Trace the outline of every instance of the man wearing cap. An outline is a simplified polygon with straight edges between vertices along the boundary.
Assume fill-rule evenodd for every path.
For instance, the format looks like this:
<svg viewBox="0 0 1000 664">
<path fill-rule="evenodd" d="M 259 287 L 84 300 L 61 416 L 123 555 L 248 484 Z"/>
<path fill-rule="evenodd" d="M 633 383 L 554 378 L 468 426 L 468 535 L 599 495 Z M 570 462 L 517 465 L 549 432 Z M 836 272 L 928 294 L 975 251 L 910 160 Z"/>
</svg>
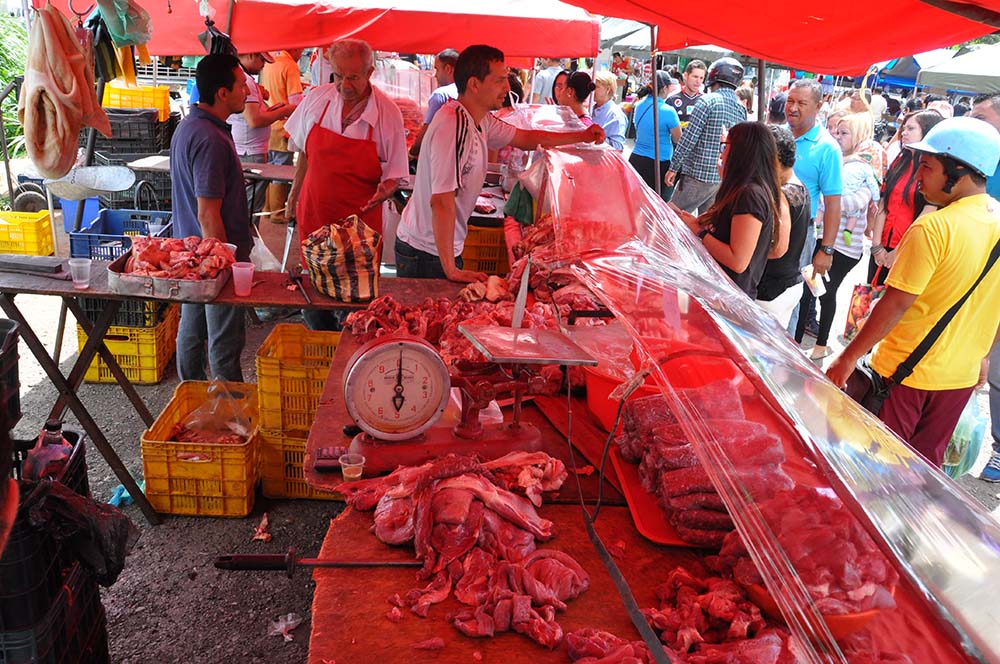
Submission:
<svg viewBox="0 0 1000 664">
<path fill-rule="evenodd" d="M 870 362 L 873 370 L 883 377 L 891 377 L 944 315 L 983 276 L 969 297 L 910 375 L 891 387 L 879 415 L 883 422 L 930 462 L 940 466 L 957 422 L 975 387 L 985 382 L 986 357 L 1000 334 L 1000 266 L 994 266 L 982 276 L 990 255 L 1000 243 L 1000 213 L 997 202 L 986 193 L 986 178 L 994 175 L 1000 155 L 1000 134 L 982 120 L 963 117 L 943 120 L 926 134 L 922 141 L 906 146 L 920 155 L 917 184 L 929 203 L 938 206 L 938 211 L 919 217 L 905 234 L 897 250 L 897 259 L 886 280 L 887 289 L 858 335 L 831 365 L 826 374 L 835 385 L 844 386 L 858 360 L 878 344 Z"/>
<path fill-rule="evenodd" d="M 243 112 L 231 115 L 227 121 L 232 126 L 232 135 L 240 160 L 244 162 L 263 163 L 267 162 L 268 144 L 272 124 L 288 117 L 295 108 L 286 104 L 266 105 L 266 91 L 260 87 L 254 77 L 259 75 L 265 64 L 273 62 L 272 56 L 265 52 L 239 54 L 239 59 L 248 92 Z M 259 212 L 265 201 L 267 181 L 255 180 L 247 184 L 247 203 L 251 214 Z"/>
<path fill-rule="evenodd" d="M 374 71 L 374 53 L 366 41 L 347 39 L 334 43 L 328 51 L 333 70 L 333 83 L 311 90 L 285 124 L 292 145 L 299 151 L 294 180 L 288 198 L 287 209 L 296 211 L 300 235 L 303 239 L 321 227 L 355 214 L 378 233 L 382 233 L 382 203 L 395 192 L 399 179 L 407 176 L 409 171 L 402 115 L 390 97 L 372 85 L 370 79 Z M 303 315 L 312 329 L 339 329 L 331 313 L 307 310 Z"/>
</svg>

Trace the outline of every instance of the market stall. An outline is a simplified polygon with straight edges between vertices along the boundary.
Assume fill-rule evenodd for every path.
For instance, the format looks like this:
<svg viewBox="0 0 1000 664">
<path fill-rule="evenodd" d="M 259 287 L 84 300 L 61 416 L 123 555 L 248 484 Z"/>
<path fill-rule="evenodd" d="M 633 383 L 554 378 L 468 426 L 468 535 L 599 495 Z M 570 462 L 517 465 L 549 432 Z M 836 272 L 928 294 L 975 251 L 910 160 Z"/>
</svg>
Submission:
<svg viewBox="0 0 1000 664">
<path fill-rule="evenodd" d="M 937 64 L 930 65 L 920 70 L 916 78 L 916 86 L 956 91 L 974 91 L 980 94 L 1000 91 L 1000 80 L 995 67 L 1000 50 L 998 45 L 984 45 L 972 51 Z"/>
<path fill-rule="evenodd" d="M 367 560 L 396 559 L 413 544 L 426 574 L 396 570 L 318 572 L 311 660 L 320 662 L 336 653 L 406 652 L 408 661 L 485 656 L 503 651 L 513 661 L 558 661 L 627 652 L 638 661 L 666 661 L 660 643 L 682 661 L 713 661 L 727 653 L 758 653 L 750 660 L 955 662 L 995 658 L 998 645 L 990 609 L 1000 528 L 951 483 L 826 380 L 766 315 L 748 302 L 666 207 L 646 190 L 616 152 L 591 146 L 546 151 L 524 180 L 534 179 L 541 217 L 525 232 L 509 279 L 510 299 L 459 306 L 441 302 L 412 307 L 384 299 L 349 317 L 338 357 L 329 374 L 307 445 L 303 471 L 310 486 L 343 492 L 352 508 L 330 525 L 324 556 L 356 555 Z M 405 396 L 412 357 L 393 334 L 417 336 L 423 349 L 438 357 L 466 404 L 486 408 L 484 386 L 469 382 L 470 360 L 494 360 L 529 390 L 535 376 L 548 378 L 562 396 L 535 396 L 535 406 L 504 407 L 502 429 L 519 420 L 543 432 L 536 448 L 567 468 L 565 479 L 536 494 L 507 478 L 550 477 L 547 470 L 489 473 L 490 464 L 510 465 L 529 448 L 528 432 L 503 438 L 513 452 L 491 463 L 502 452 L 460 432 L 466 421 L 435 420 L 416 435 L 390 436 L 394 396 Z M 475 504 L 499 509 L 481 494 L 484 485 L 513 504 L 535 495 L 530 513 L 553 525 L 534 533 L 530 547 L 567 553 L 587 575 L 587 587 L 552 600 L 501 580 L 519 565 L 543 587 L 551 578 L 534 574 L 531 564 L 492 550 L 480 534 L 450 556 Z M 578 485 L 573 471 L 583 463 L 599 468 L 628 504 L 583 516 L 578 505 L 597 502 L 600 477 Z M 327 460 L 358 448 L 367 452 L 371 478 L 346 484 Z M 577 344 L 597 363 L 577 365 L 543 339 L 546 329 Z M 527 280 L 535 300 L 523 329 L 510 329 L 520 279 Z M 488 320 L 501 338 L 532 340 L 502 356 L 478 324 Z M 709 607 L 713 588 L 723 588 L 739 610 L 724 620 Z M 489 563 L 480 577 L 491 595 L 469 594 L 466 586 L 484 554 Z M 504 601 L 530 595 L 523 617 L 510 619 Z M 479 449 L 484 468 L 445 456 L 448 451 L 470 455 Z M 545 376 L 533 355 L 565 370 Z M 369 376 L 368 388 L 356 393 L 352 376 Z M 707 602 L 690 614 L 690 591 Z M 625 621 L 630 598 L 644 611 Z M 376 416 L 360 403 L 387 404 Z M 361 631 L 360 620 L 386 629 Z M 562 391 L 586 388 L 586 399 Z M 398 462 L 405 468 L 378 479 Z M 574 330 L 582 315 L 592 324 Z"/>
</svg>

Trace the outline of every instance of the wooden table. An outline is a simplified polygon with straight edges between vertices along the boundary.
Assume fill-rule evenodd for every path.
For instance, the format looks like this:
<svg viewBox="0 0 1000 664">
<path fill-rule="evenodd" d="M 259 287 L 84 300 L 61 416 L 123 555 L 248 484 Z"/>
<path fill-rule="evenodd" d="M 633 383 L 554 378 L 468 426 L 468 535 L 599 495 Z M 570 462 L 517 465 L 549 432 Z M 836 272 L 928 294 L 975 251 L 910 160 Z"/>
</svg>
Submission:
<svg viewBox="0 0 1000 664">
<path fill-rule="evenodd" d="M 296 166 L 251 162 L 241 162 L 245 179 L 253 180 L 283 182 L 293 182 Z M 170 172 L 170 157 L 166 155 L 152 155 L 126 164 L 130 168 L 140 170 L 159 172 Z"/>
<path fill-rule="evenodd" d="M 119 479 L 133 497 L 150 523 L 159 523 L 160 519 L 87 408 L 78 397 L 77 391 L 94 356 L 98 353 L 145 424 L 151 426 L 155 419 L 104 343 L 105 335 L 123 301 L 137 299 L 112 292 L 108 285 L 108 262 L 94 261 L 92 268 L 90 287 L 85 290 L 75 290 L 71 281 L 32 273 L 0 272 L 0 306 L 8 318 L 17 322 L 21 336 L 60 395 L 49 416 L 61 418 L 68 406 Z M 17 294 L 47 295 L 61 298 L 87 335 L 87 341 L 68 375 L 63 374 L 15 303 Z M 289 290 L 290 283 L 283 273 L 256 273 L 251 295 L 246 297 L 235 296 L 231 279 L 212 303 L 246 307 L 289 307 L 309 309 L 359 309 L 366 305 L 341 303 L 315 291 L 308 279 L 302 280 L 313 302 L 308 304 L 297 289 Z M 404 303 L 417 303 L 428 297 L 456 297 L 461 285 L 441 280 L 427 280 L 387 278 L 380 281 L 380 291 Z M 105 306 L 95 321 L 91 321 L 75 299 L 80 296 L 104 298 Z M 52 261 L 50 257 L 17 256 L 26 263 L 39 265 Z M 68 274 L 68 264 L 63 264 L 63 274 Z M 184 302 L 180 299 L 170 299 L 175 302 Z"/>
<path fill-rule="evenodd" d="M 352 334 L 345 332 L 342 336 L 321 397 L 307 443 L 303 469 L 306 481 L 314 488 L 324 491 L 332 491 L 343 481 L 340 472 L 318 472 L 313 468 L 317 449 L 328 446 L 348 446 L 352 439 L 343 433 L 344 425 L 353 424 L 343 400 L 342 379 L 347 363 L 359 346 Z M 560 459 L 571 469 L 570 449 L 565 437 L 566 411 L 565 397 L 536 398 L 522 410 L 523 421 L 536 425 L 542 436 L 542 451 Z M 577 452 L 576 463 L 581 468 L 588 464 L 598 467 L 606 436 L 599 428 L 582 400 L 573 400 L 573 446 Z M 606 504 L 625 505 L 617 477 L 608 462 L 604 490 L 604 500 Z M 598 494 L 599 481 L 596 473 L 579 477 L 585 501 L 594 502 Z M 576 481 L 571 473 L 554 502 L 575 503 L 579 500 Z"/>
<path fill-rule="evenodd" d="M 425 585 L 417 583 L 413 568 L 384 568 L 352 569 L 327 568 L 313 571 L 316 584 L 312 612 L 309 664 L 322 664 L 329 661 L 347 664 L 362 662 L 400 663 L 407 662 L 475 662 L 474 653 L 480 652 L 483 662 L 528 663 L 563 663 L 568 661 L 564 647 L 550 651 L 517 633 L 504 633 L 492 638 L 473 639 L 463 636 L 447 619 L 447 615 L 463 606 L 452 597 L 432 607 L 427 618 L 420 618 L 405 609 L 398 625 L 389 621 L 385 615 L 392 607 L 386 598 Z M 604 629 L 629 640 L 639 638 L 625 611 L 617 591 L 586 534 L 579 505 L 542 505 L 539 514 L 555 523 L 555 538 L 539 547 L 560 550 L 572 555 L 590 575 L 590 588 L 555 617 L 566 633 L 585 627 Z M 655 590 L 674 566 L 694 564 L 701 556 L 697 551 L 659 546 L 646 541 L 635 529 L 626 507 L 604 507 L 594 527 L 607 546 L 622 542 L 625 555 L 615 559 L 641 608 L 656 606 Z M 413 560 L 413 546 L 388 547 L 371 534 L 372 514 L 347 509 L 331 523 L 319 557 L 347 560 Z M 441 651 L 414 650 L 411 644 L 435 637 L 443 637 L 447 646 Z"/>
</svg>

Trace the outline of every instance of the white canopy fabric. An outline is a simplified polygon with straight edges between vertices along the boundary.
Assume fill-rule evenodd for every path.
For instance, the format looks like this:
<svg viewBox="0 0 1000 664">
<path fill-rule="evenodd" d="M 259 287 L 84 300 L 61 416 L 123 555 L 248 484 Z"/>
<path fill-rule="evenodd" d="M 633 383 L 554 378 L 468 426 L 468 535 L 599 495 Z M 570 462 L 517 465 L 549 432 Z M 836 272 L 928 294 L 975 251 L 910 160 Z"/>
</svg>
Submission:
<svg viewBox="0 0 1000 664">
<path fill-rule="evenodd" d="M 1000 92 L 1000 44 L 983 46 L 974 51 L 939 64 L 920 70 L 917 79 L 917 85 L 965 92 L 988 93 Z"/>
</svg>

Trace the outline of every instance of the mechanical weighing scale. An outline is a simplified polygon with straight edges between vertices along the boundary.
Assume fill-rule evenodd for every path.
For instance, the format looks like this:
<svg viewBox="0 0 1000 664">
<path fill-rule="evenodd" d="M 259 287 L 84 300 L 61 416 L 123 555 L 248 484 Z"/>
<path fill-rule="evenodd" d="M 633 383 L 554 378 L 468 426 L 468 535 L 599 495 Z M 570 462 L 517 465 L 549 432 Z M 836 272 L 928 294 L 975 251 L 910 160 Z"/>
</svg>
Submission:
<svg viewBox="0 0 1000 664">
<path fill-rule="evenodd" d="M 367 342 L 349 360 L 342 380 L 347 411 L 362 431 L 351 441 L 350 452 L 366 456 L 365 475 L 375 475 L 393 471 L 400 465 L 418 465 L 450 453 L 475 455 L 489 460 L 513 451 L 539 451 L 542 436 L 534 425 L 520 421 L 523 396 L 543 393 L 545 380 L 527 368 L 533 365 L 597 365 L 597 360 L 559 331 L 482 325 L 459 325 L 459 330 L 487 358 L 487 362 L 460 362 L 449 370 L 437 350 L 423 339 L 408 335 L 389 335 Z M 492 400 L 510 397 L 514 408 L 509 422 L 482 425 L 478 415 Z M 461 392 L 461 418 L 457 425 L 438 424 L 448 405 L 452 386 Z"/>
</svg>

